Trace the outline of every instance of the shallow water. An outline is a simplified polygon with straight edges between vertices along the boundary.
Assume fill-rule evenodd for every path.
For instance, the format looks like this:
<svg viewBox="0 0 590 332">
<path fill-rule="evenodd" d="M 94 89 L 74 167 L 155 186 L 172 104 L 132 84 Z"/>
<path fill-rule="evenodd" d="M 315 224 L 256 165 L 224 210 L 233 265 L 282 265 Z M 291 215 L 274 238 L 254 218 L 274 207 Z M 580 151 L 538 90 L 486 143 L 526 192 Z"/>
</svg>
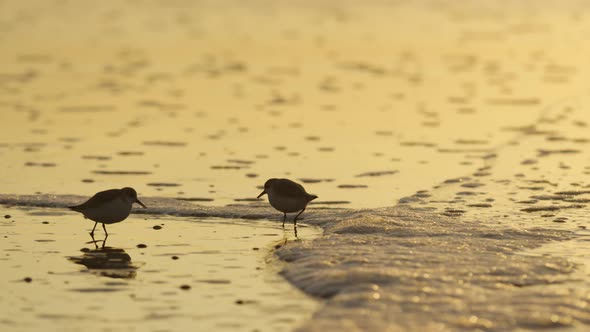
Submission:
<svg viewBox="0 0 590 332">
<path fill-rule="evenodd" d="M 0 93 L 3 121 L 0 133 L 0 153 L 11 156 L 0 161 L 6 175 L 0 182 L 5 193 L 91 193 L 128 182 L 144 195 L 206 199 L 210 205 L 224 205 L 257 195 L 257 188 L 269 177 L 288 177 L 308 183 L 307 188 L 321 197 L 316 203 L 336 202 L 353 207 L 388 206 L 419 188 L 428 188 L 445 177 L 457 177 L 473 170 L 479 156 L 515 136 L 502 128 L 528 126 L 544 106 L 575 92 L 558 83 L 540 97 L 537 82 L 525 75 L 516 77 L 516 64 L 502 62 L 503 50 L 486 49 L 482 56 L 476 40 L 455 49 L 456 39 L 470 29 L 452 17 L 453 5 L 438 16 L 425 7 L 400 4 L 380 13 L 378 4 L 342 7 L 334 2 L 286 7 L 261 1 L 242 6 L 230 1 L 230 10 L 218 15 L 224 6 L 203 2 L 181 1 L 168 5 L 147 1 L 140 11 L 130 4 L 111 4 L 70 3 L 58 14 L 62 23 L 54 22 L 46 2 L 4 3 L 19 8 L 2 12 L 7 26 L 0 34 L 0 43 L 13 42 L 13 35 L 26 42 L 9 44 L 14 51 L 1 54 L 2 89 Z M 439 41 L 410 46 L 411 39 L 421 40 L 423 32 L 405 29 L 403 34 L 382 33 L 402 28 L 404 23 L 427 18 L 420 29 L 430 31 L 442 24 L 450 29 Z M 533 57 L 539 44 L 532 42 L 529 49 L 513 56 L 539 71 L 559 64 L 549 55 Z M 566 71 L 563 75 L 574 81 L 579 76 Z M 78 33 L 63 30 L 63 26 L 75 26 Z M 346 34 L 346 42 L 328 37 Z M 84 13 L 85 25 L 80 25 L 78 13 Z M 488 81 L 498 82 L 488 90 Z"/>
<path fill-rule="evenodd" d="M 0 224 L 2 237 L 0 266 L 3 272 L 0 322 L 5 330 L 16 331 L 61 330 L 118 330 L 140 329 L 150 331 L 194 330 L 205 331 L 289 331 L 303 322 L 320 304 L 284 282 L 277 272 L 282 266 L 270 252 L 295 240 L 290 229 L 283 231 L 277 223 L 260 220 L 243 221 L 231 219 L 178 218 L 154 215 L 136 216 L 107 228 L 110 234 L 104 247 L 101 227 L 95 232 L 96 246 L 88 234 L 93 225 L 77 214 L 61 210 L 33 208 L 19 209 L 2 207 L 3 219 Z M 311 239 L 319 234 L 316 228 L 299 226 L 299 236 Z"/>
<path fill-rule="evenodd" d="M 284 3 L 261 1 L 143 1 L 128 2 L 0 1 L 0 71 L 0 183 L 2 204 L 61 208 L 105 189 L 131 185 L 146 199 L 151 210 L 135 212 L 186 218 L 220 217 L 239 228 L 242 220 L 281 219 L 257 195 L 267 177 L 291 177 L 319 197 L 303 215 L 305 224 L 322 226 L 325 233 L 321 238 L 290 243 L 276 252 L 287 264 L 282 272 L 288 281 L 324 302 L 300 330 L 477 330 L 560 329 L 584 331 L 589 323 L 586 232 L 588 201 L 588 125 L 590 121 L 586 63 L 587 9 L 583 3 L 572 1 L 453 2 L 449 1 L 335 1 Z"/>
</svg>

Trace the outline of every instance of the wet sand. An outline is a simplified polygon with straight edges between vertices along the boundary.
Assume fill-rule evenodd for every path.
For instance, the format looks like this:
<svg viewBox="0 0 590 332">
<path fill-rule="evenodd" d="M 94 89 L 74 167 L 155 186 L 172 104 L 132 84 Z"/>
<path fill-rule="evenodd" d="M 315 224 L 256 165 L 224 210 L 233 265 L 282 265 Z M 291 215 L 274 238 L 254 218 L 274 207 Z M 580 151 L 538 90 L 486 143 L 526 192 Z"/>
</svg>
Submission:
<svg viewBox="0 0 590 332">
<path fill-rule="evenodd" d="M 283 231 L 278 223 L 256 220 L 175 218 L 170 216 L 146 215 L 133 216 L 121 223 L 111 225 L 107 228 L 110 234 L 103 249 L 101 242 L 94 244 L 88 233 L 94 224 L 77 214 L 62 209 L 12 208 L 2 206 L 1 232 L 3 239 L 0 244 L 2 277 L 2 288 L 0 323 L 4 331 L 29 331 L 50 330 L 72 331 L 87 330 L 100 331 L 104 330 L 123 331 L 134 329 L 153 331 L 195 330 L 202 331 L 290 331 L 302 324 L 319 305 L 317 301 L 284 282 L 278 272 L 283 266 L 271 252 L 277 248 L 296 240 L 291 229 Z M 300 237 L 313 238 L 319 235 L 315 228 L 300 226 Z M 94 236 L 101 241 L 105 235 L 99 227 Z"/>
</svg>

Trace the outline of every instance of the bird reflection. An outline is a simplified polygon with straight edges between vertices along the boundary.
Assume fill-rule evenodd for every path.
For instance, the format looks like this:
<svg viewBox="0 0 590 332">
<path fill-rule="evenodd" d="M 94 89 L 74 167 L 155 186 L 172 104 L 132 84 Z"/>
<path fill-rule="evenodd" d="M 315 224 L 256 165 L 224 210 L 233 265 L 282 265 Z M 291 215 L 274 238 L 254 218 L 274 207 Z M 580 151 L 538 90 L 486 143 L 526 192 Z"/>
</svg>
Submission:
<svg viewBox="0 0 590 332">
<path fill-rule="evenodd" d="M 103 276 L 113 278 L 122 278 L 127 279 L 136 277 L 136 271 L 138 267 L 133 265 L 131 258 L 125 251 L 124 249 L 111 247 L 101 247 L 93 250 L 87 249 L 83 249 L 84 254 L 81 256 L 74 256 L 67 258 L 71 261 L 77 264 L 86 266 L 90 272 Z"/>
</svg>

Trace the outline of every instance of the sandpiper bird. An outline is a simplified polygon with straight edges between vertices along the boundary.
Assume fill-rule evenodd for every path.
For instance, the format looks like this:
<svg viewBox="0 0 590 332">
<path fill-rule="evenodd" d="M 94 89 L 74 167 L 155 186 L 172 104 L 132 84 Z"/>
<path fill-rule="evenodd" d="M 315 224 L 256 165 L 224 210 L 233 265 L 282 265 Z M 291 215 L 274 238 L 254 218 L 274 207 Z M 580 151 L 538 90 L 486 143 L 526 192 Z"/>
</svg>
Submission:
<svg viewBox="0 0 590 332">
<path fill-rule="evenodd" d="M 299 216 L 304 212 L 308 203 L 317 198 L 319 196 L 308 194 L 301 185 L 288 179 L 279 179 L 273 178 L 266 181 L 262 193 L 256 198 L 259 198 L 267 193 L 270 205 L 277 210 L 284 213 L 283 224 L 283 229 L 288 212 L 289 213 L 300 211 L 293 220 L 294 224 L 295 234 L 297 234 L 296 221 Z"/>
<path fill-rule="evenodd" d="M 129 216 L 133 203 L 137 203 L 146 209 L 146 207 L 137 197 L 137 192 L 132 188 L 126 187 L 121 189 L 114 189 L 98 192 L 86 202 L 76 206 L 69 207 L 70 209 L 83 214 L 85 218 L 96 222 L 90 234 L 94 239 L 94 231 L 98 223 L 102 223 L 103 228 L 107 239 L 108 235 L 105 224 L 110 224 L 120 222 Z"/>
</svg>

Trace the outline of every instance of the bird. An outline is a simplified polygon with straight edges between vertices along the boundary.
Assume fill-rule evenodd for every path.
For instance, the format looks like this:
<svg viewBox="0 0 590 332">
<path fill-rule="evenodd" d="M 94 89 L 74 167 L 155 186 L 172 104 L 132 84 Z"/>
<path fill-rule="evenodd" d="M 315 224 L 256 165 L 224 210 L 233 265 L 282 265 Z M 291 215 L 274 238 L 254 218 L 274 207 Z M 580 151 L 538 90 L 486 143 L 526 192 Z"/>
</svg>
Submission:
<svg viewBox="0 0 590 332">
<path fill-rule="evenodd" d="M 94 240 L 94 231 L 98 223 L 101 223 L 105 233 L 105 241 L 108 235 L 105 224 L 109 224 L 121 222 L 127 218 L 131 211 L 133 203 L 137 203 L 144 208 L 148 208 L 137 198 L 137 191 L 129 186 L 121 189 L 113 189 L 102 191 L 97 193 L 85 202 L 79 205 L 68 207 L 72 210 L 83 214 L 85 218 L 96 222 L 90 234 Z"/>
<path fill-rule="evenodd" d="M 318 196 L 307 193 L 303 186 L 291 180 L 282 178 L 283 179 L 271 178 L 265 182 L 264 189 L 257 198 L 259 198 L 268 193 L 268 199 L 271 206 L 277 210 L 284 213 L 283 223 L 282 225 L 284 229 L 287 213 L 299 212 L 293 219 L 295 235 L 297 236 L 297 227 L 296 220 L 305 210 L 309 202 L 318 198 Z"/>
</svg>

